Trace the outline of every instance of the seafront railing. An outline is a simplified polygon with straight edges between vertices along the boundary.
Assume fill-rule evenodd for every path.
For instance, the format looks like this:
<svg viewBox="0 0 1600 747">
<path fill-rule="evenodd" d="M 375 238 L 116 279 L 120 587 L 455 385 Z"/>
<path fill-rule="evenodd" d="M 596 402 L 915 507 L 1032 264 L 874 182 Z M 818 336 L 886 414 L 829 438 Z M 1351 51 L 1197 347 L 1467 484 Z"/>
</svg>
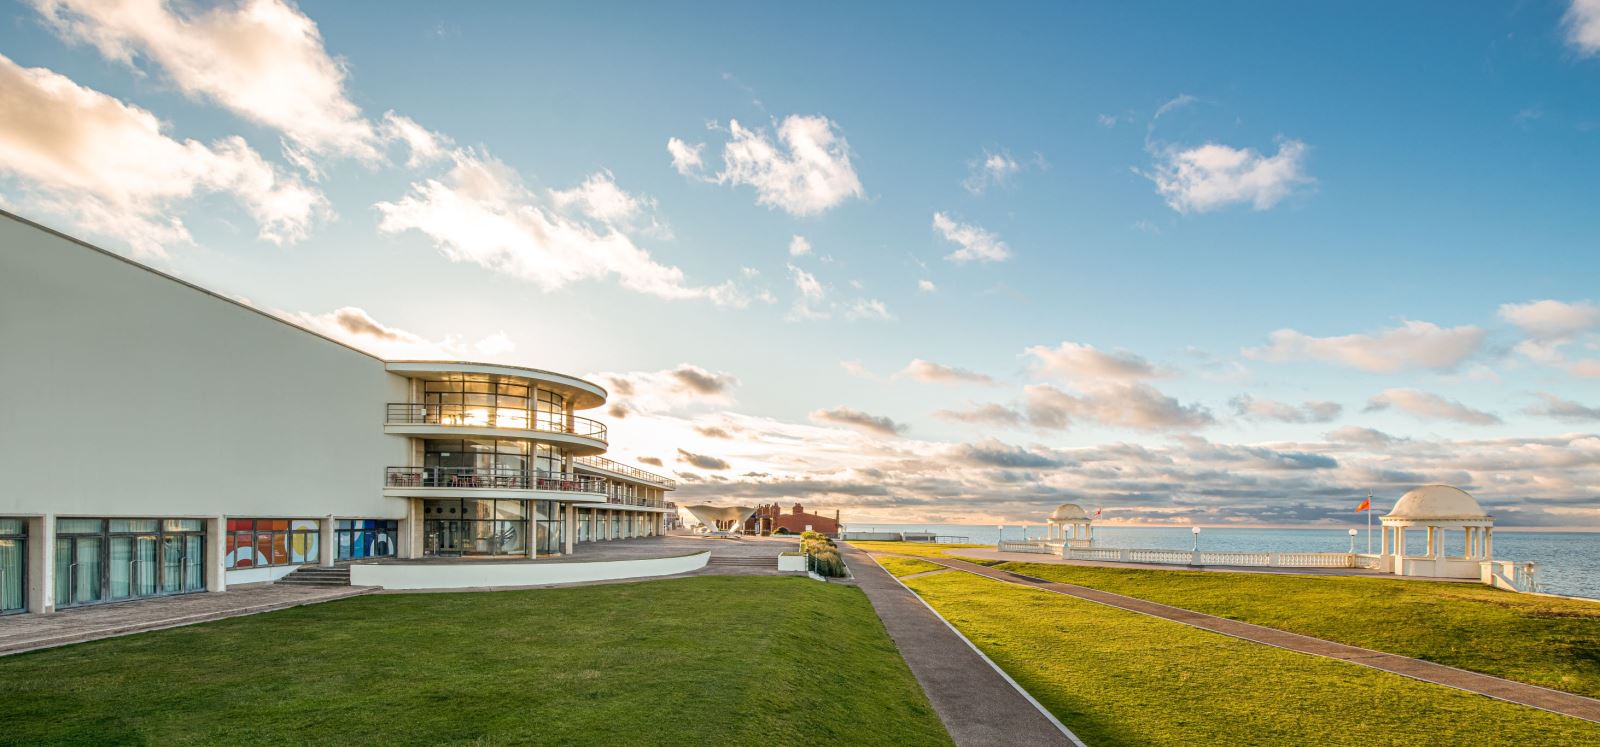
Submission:
<svg viewBox="0 0 1600 747">
<path fill-rule="evenodd" d="M 1005 540 L 998 543 L 998 550 L 1006 552 L 1055 555 L 1066 559 L 1077 560 L 1175 565 L 1310 568 L 1353 568 L 1378 569 L 1382 566 L 1379 556 L 1353 553 L 1238 551 L 1156 549 L 1151 548 L 1063 547 L 1062 542 L 1039 539 Z"/>
</svg>

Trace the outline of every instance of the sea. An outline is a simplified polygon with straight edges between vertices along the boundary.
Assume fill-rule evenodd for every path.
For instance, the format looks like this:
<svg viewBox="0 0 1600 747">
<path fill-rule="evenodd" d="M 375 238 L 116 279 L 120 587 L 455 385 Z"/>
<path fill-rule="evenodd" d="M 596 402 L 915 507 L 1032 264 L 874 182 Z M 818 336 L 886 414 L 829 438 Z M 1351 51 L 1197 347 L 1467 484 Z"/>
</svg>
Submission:
<svg viewBox="0 0 1600 747">
<path fill-rule="evenodd" d="M 1099 525 L 1094 528 L 1097 545 L 1105 547 L 1189 550 L 1197 540 L 1201 549 L 1236 551 L 1270 551 L 1348 552 L 1352 543 L 1347 528 L 1263 528 L 1203 527 L 1197 539 L 1188 526 L 1147 527 Z M 1600 533 L 1537 531 L 1495 528 L 1493 552 L 1495 559 L 1537 563 L 1536 576 L 1540 592 L 1600 599 Z M 995 525 L 923 524 L 848 524 L 846 531 L 923 531 L 979 544 L 995 544 L 1002 530 Z M 1030 526 L 1010 525 L 1004 528 L 1005 539 L 1044 538 L 1046 526 L 1038 524 Z M 1423 554 L 1425 531 L 1409 531 L 1407 539 L 1409 553 Z M 1462 536 L 1457 530 L 1447 535 L 1447 552 L 1453 555 L 1461 553 Z M 1357 528 L 1356 552 L 1367 552 L 1369 533 L 1364 525 Z M 1375 553 L 1381 544 L 1381 534 L 1375 523 L 1369 537 Z"/>
</svg>

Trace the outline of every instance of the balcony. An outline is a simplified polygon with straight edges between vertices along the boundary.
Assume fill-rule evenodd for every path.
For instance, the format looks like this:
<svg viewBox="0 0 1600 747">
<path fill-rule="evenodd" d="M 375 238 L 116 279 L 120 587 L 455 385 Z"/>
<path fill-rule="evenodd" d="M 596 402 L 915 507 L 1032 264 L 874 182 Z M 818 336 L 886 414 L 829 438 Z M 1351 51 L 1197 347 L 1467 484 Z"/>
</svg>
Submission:
<svg viewBox="0 0 1600 747">
<path fill-rule="evenodd" d="M 401 435 L 460 437 L 464 436 L 507 437 L 521 436 L 566 446 L 577 456 L 602 453 L 606 448 L 607 430 L 604 424 L 588 418 L 516 408 L 474 405 L 406 403 L 388 403 L 385 432 Z"/>
<path fill-rule="evenodd" d="M 608 494 L 605 478 L 573 473 L 555 473 L 493 468 L 411 467 L 387 467 L 386 472 L 386 494 L 397 496 L 419 496 L 440 495 L 461 490 L 484 491 L 534 491 L 573 494 L 575 498 L 593 501 Z M 508 492 L 504 497 L 519 497 Z"/>
<path fill-rule="evenodd" d="M 613 473 L 624 477 L 651 484 L 666 490 L 676 490 L 675 480 L 606 458 L 595 456 L 577 457 L 574 461 L 581 465 Z"/>
</svg>

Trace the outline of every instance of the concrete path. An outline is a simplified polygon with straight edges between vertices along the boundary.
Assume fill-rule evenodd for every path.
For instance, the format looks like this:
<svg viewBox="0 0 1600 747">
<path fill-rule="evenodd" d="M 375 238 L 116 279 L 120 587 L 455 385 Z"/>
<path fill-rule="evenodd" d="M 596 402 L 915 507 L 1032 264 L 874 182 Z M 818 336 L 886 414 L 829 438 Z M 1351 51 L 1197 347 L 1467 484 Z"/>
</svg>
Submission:
<svg viewBox="0 0 1600 747">
<path fill-rule="evenodd" d="M 1486 696 L 1600 723 L 1600 700 L 1406 657 L 1334 642 L 1080 586 L 1048 581 L 955 559 L 915 556 L 919 559 L 1004 582 L 1048 591 L 1181 623 L 1205 630 L 1293 651 L 1332 658 Z"/>
<path fill-rule="evenodd" d="M 842 554 L 859 587 L 866 594 L 957 746 L 1022 745 L 1045 747 L 1052 745 L 1082 745 L 930 608 L 860 550 L 841 543 Z"/>
<path fill-rule="evenodd" d="M 273 584 L 241 587 L 224 592 L 191 594 L 138 600 L 70 609 L 51 614 L 26 614 L 0 618 L 0 656 L 147 631 L 278 610 L 369 593 L 374 589 L 359 587 L 311 587 Z"/>
</svg>

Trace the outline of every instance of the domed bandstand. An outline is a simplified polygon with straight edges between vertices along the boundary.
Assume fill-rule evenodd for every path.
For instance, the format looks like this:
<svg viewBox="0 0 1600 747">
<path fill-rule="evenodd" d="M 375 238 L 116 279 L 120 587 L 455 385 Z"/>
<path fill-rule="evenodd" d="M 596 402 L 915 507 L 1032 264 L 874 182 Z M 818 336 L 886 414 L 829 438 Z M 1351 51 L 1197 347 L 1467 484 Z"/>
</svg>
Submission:
<svg viewBox="0 0 1600 747">
<path fill-rule="evenodd" d="M 1093 533 L 1092 518 L 1082 507 L 1074 503 L 1062 503 L 1048 516 L 1047 542 L 1052 544 L 1059 543 L 1064 547 L 1075 548 L 1093 547 Z"/>
<path fill-rule="evenodd" d="M 1382 516 L 1382 570 L 1398 575 L 1467 578 L 1479 578 L 1483 562 L 1492 560 L 1493 520 L 1470 494 L 1458 488 L 1444 485 L 1426 485 L 1405 493 L 1387 515 Z M 1422 555 L 1408 555 L 1408 530 L 1425 531 L 1426 547 Z M 1447 532 L 1458 531 L 1461 542 L 1453 544 L 1462 554 L 1450 555 L 1447 551 Z"/>
</svg>

